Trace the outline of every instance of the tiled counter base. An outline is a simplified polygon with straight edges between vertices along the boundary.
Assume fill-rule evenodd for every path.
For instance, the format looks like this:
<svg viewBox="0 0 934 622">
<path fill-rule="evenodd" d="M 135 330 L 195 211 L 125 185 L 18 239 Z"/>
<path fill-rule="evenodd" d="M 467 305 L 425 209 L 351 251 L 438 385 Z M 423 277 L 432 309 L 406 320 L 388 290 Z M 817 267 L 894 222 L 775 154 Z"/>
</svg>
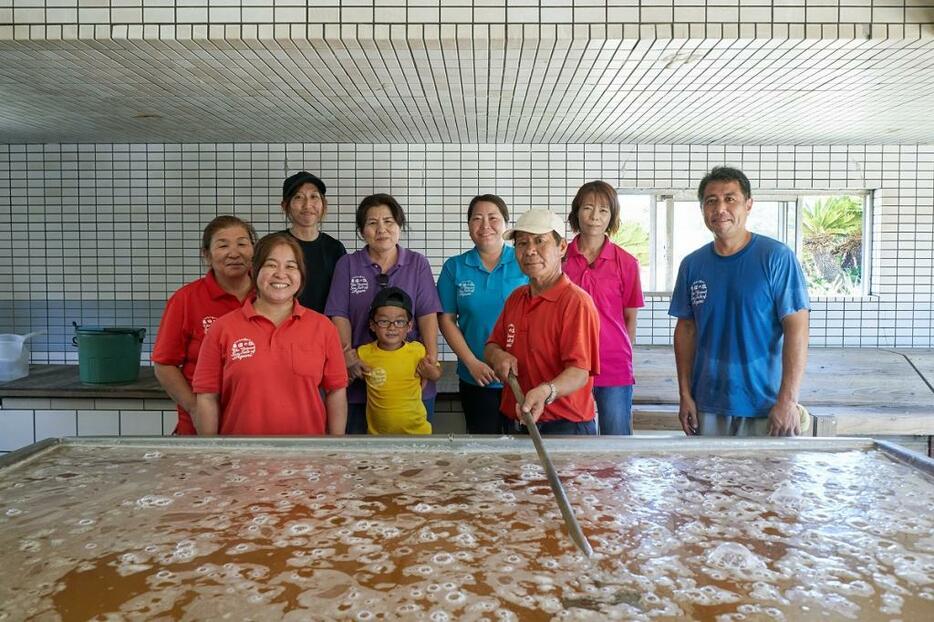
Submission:
<svg viewBox="0 0 934 622">
<path fill-rule="evenodd" d="M 141 367 L 137 381 L 128 384 L 114 385 L 86 384 L 80 381 L 77 365 L 31 365 L 29 376 L 0 385 L 0 452 L 8 452 L 49 437 L 76 436 L 135 436 L 170 435 L 175 428 L 177 417 L 175 406 L 156 380 L 151 367 Z"/>
<path fill-rule="evenodd" d="M 75 398 L 0 398 L 0 455 L 49 437 L 80 436 L 138 436 L 171 435 L 176 425 L 177 415 L 173 401 L 165 399 Z M 436 402 L 435 434 L 462 434 L 466 431 L 459 402 L 455 396 L 439 395 Z"/>
<path fill-rule="evenodd" d="M 171 435 L 176 425 L 177 415 L 173 401 L 165 399 L 88 398 L 29 398 L 5 397 L 0 399 L 0 452 L 8 452 L 49 437 L 78 436 L 138 436 Z"/>
<path fill-rule="evenodd" d="M 141 367 L 138 381 L 124 385 L 93 385 L 80 383 L 75 365 L 32 365 L 29 377 L 0 385 L 0 455 L 50 437 L 77 436 L 171 436 L 177 421 L 175 406 L 156 381 L 151 367 Z M 458 396 L 454 363 L 445 362 L 435 409 L 434 432 L 438 434 L 463 434 L 466 430 Z"/>
</svg>

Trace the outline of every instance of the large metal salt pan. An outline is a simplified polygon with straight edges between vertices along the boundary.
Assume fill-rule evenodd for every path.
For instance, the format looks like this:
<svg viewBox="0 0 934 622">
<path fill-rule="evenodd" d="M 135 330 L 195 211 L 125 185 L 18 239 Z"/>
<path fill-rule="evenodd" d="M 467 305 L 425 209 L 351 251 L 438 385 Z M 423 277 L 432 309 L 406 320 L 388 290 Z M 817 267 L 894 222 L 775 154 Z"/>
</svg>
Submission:
<svg viewBox="0 0 934 622">
<path fill-rule="evenodd" d="M 246 617 L 257 619 L 347 618 L 458 619 L 738 619 L 926 619 L 934 613 L 934 461 L 887 443 L 858 439 L 768 439 L 550 438 L 545 440 L 597 555 L 588 561 L 571 545 L 529 439 L 460 437 L 316 439 L 268 438 L 90 438 L 49 440 L 0 458 L 0 547 L 10 552 L 0 573 L 0 616 L 75 619 L 110 613 L 127 619 Z"/>
</svg>

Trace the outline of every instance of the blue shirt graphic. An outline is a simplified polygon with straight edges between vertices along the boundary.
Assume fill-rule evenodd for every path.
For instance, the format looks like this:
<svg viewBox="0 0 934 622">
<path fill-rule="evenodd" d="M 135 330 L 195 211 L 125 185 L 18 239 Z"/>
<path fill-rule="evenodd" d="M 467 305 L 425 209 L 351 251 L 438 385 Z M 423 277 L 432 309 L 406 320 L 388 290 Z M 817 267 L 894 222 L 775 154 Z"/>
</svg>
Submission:
<svg viewBox="0 0 934 622">
<path fill-rule="evenodd" d="M 692 380 L 692 393 L 699 412 L 741 417 L 766 417 L 776 401 L 781 381 L 782 320 L 785 316 L 809 307 L 806 279 L 794 254 L 785 244 L 754 233 L 749 243 L 738 253 L 728 256 L 717 256 L 712 242 L 687 256 L 681 264 L 669 308 L 669 316 L 694 320 L 696 327 L 696 344 Z"/>
<path fill-rule="evenodd" d="M 515 257 L 515 250 L 510 246 L 504 245 L 500 261 L 492 271 L 487 271 L 483 264 L 478 251 L 474 248 L 445 260 L 438 282 L 438 290 L 443 312 L 457 315 L 457 323 L 472 353 L 482 361 L 484 347 L 495 323 L 502 311 L 505 301 L 515 288 L 528 283 L 528 279 L 521 271 Z M 460 379 L 473 385 L 477 384 L 464 364 L 458 360 L 457 372 Z M 499 388 L 501 384 L 490 384 L 490 388 Z"/>
</svg>

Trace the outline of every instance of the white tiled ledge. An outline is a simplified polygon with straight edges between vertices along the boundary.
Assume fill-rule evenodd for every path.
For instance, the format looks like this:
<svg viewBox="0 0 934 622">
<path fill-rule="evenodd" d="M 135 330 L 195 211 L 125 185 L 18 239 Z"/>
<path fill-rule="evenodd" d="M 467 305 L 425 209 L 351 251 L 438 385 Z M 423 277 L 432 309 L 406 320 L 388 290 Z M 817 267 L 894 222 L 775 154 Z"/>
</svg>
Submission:
<svg viewBox="0 0 934 622">
<path fill-rule="evenodd" d="M 143 404 L 144 400 L 44 400 L 38 399 L 4 398 L 0 410 L 0 452 L 12 451 L 46 438 L 68 436 L 163 436 L 172 434 L 177 420 L 177 411 L 173 408 L 164 410 L 158 407 L 165 404 L 160 400 L 145 400 L 157 403 Z M 68 408 L 52 406 L 52 402 L 69 402 L 75 404 Z M 76 402 L 94 402 L 87 405 L 77 406 Z M 137 402 L 141 404 L 136 408 L 127 402 Z M 13 402 L 19 407 L 13 407 L 9 402 Z"/>
<path fill-rule="evenodd" d="M 171 400 L 151 399 L 103 398 L 35 398 L 3 397 L 0 401 L 0 410 L 21 409 L 84 410 L 138 410 L 157 411 L 170 410 L 174 413 L 175 405 Z"/>
<path fill-rule="evenodd" d="M 501 41 L 506 39 L 585 40 L 757 39 L 810 40 L 822 39 L 861 40 L 897 39 L 920 40 L 934 38 L 934 25 L 921 22 L 876 23 L 860 22 L 833 23 L 779 22 L 728 23 L 683 22 L 661 23 L 592 23 L 556 24 L 519 22 L 507 23 L 355 23 L 347 22 L 322 24 L 270 23 L 76 23 L 59 24 L 39 23 L 13 23 L 0 17 L 0 40 L 34 41 L 119 40 L 279 40 L 335 41 L 352 39 L 363 40 L 413 40 L 464 39 Z"/>
<path fill-rule="evenodd" d="M 313 2 L 308 8 L 302 3 L 272 0 L 238 3 L 246 6 L 219 6 L 205 2 L 198 6 L 192 3 L 160 2 L 155 6 L 143 0 L 135 6 L 82 6 L 78 3 L 57 2 L 55 6 L 20 6 L 13 8 L 0 8 L 0 16 L 16 24 L 51 23 L 114 23 L 151 24 L 178 23 L 214 24 L 233 23 L 375 23 L 431 23 L 435 24 L 506 23 L 633 23 L 637 24 L 710 22 L 731 23 L 781 22 L 822 23 L 852 22 L 861 23 L 896 23 L 925 21 L 925 6 L 897 6 L 877 2 L 877 6 L 837 6 L 801 1 L 799 6 L 750 5 L 742 0 L 737 5 L 693 3 L 690 7 L 679 1 L 645 3 L 641 6 L 619 6 L 620 2 L 563 2 L 549 1 L 546 6 L 517 6 L 506 1 L 460 2 L 454 7 L 444 0 L 388 3 L 384 0 L 378 4 L 357 0 L 350 6 L 345 2 Z"/>
<path fill-rule="evenodd" d="M 109 398 L 74 398 L 68 399 L 46 398 L 5 398 L 0 399 L 0 454 L 18 449 L 44 439 L 72 436 L 168 436 L 173 433 L 177 420 L 175 405 L 171 400 Z M 466 429 L 459 401 L 447 395 L 436 401 L 435 434 L 465 433 Z"/>
</svg>

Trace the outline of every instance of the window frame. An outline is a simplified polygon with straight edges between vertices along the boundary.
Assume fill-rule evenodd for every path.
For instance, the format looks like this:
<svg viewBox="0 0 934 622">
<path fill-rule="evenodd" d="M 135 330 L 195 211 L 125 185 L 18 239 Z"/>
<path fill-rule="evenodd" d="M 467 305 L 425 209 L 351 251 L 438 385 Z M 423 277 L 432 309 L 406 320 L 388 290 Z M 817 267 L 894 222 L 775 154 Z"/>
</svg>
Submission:
<svg viewBox="0 0 934 622">
<path fill-rule="evenodd" d="M 784 203 L 785 208 L 780 215 L 781 220 L 780 227 L 786 239 L 780 240 L 791 248 L 800 262 L 803 249 L 803 229 L 801 225 L 805 198 L 812 197 L 851 195 L 862 196 L 863 200 L 861 270 L 860 290 L 850 295 L 811 296 L 823 300 L 862 298 L 873 297 L 872 284 L 873 230 L 874 210 L 877 191 L 873 189 L 842 188 L 838 189 L 814 189 L 800 190 L 758 189 L 753 193 L 754 208 L 757 201 Z M 674 266 L 674 202 L 694 202 L 700 210 L 695 188 L 616 188 L 617 196 L 649 196 L 649 257 L 648 286 L 643 293 L 647 296 L 670 296 L 677 276 L 678 266 Z M 659 259 L 665 262 L 665 282 L 660 289 Z M 664 235 L 659 234 L 660 223 L 665 229 Z M 664 205 L 664 215 L 662 211 L 660 205 Z"/>
</svg>

